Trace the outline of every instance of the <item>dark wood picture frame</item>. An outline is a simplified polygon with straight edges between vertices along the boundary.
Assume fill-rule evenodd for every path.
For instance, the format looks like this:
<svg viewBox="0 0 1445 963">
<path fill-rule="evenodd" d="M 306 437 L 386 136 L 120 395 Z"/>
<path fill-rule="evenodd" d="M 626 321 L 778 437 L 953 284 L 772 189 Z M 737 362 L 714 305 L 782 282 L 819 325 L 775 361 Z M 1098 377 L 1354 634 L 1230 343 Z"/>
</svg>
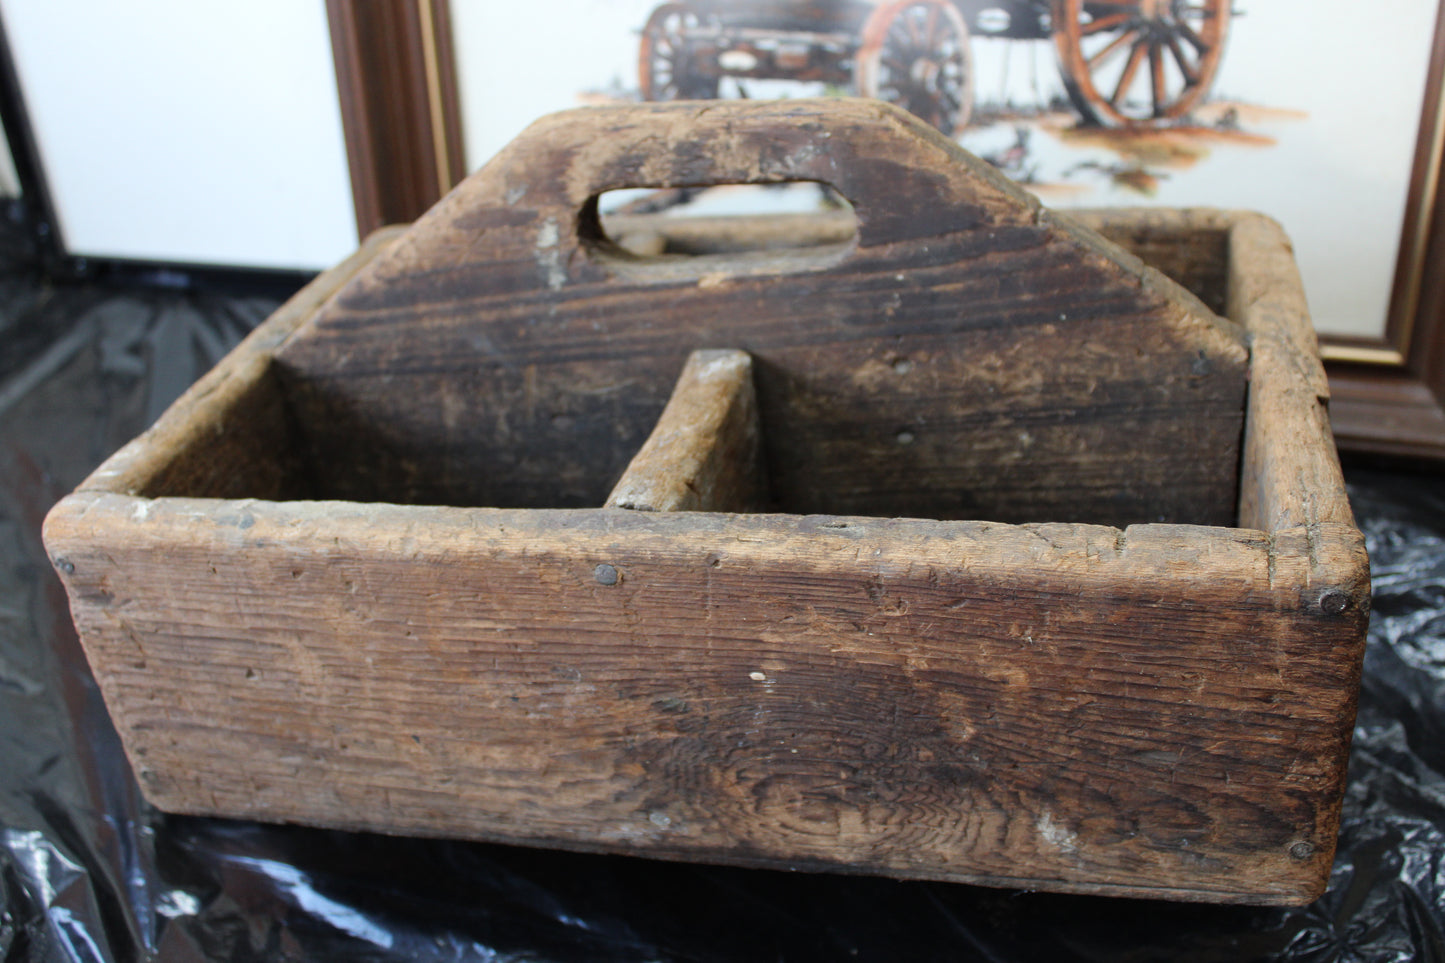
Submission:
<svg viewBox="0 0 1445 963">
<path fill-rule="evenodd" d="M 326 0 L 358 229 L 361 238 L 382 226 L 417 219 L 466 174 L 448 0 Z"/>
<path fill-rule="evenodd" d="M 1445 150 L 1445 96 L 1441 96 L 1445 72 L 1445 5 L 1442 1 L 1436 23 L 1389 312 L 1380 338 L 1321 337 L 1321 347 L 1331 383 L 1331 419 L 1338 446 L 1342 452 L 1445 461 L 1445 198 L 1441 192 L 1442 154 Z"/>
</svg>

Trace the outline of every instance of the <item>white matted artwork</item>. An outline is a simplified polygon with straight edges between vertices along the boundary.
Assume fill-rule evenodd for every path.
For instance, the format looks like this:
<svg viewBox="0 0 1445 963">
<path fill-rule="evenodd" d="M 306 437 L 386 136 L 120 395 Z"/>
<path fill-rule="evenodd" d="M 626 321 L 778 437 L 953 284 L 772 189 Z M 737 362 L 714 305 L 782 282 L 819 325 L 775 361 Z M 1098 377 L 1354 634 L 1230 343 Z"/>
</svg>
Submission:
<svg viewBox="0 0 1445 963">
<path fill-rule="evenodd" d="M 545 113 L 583 104 L 683 97 L 777 97 L 865 93 L 901 102 L 1055 206 L 1213 206 L 1259 210 L 1281 221 L 1293 239 L 1317 326 L 1324 334 L 1370 338 L 1382 334 L 1395 274 L 1438 0 L 1383 0 L 1367 6 L 1323 5 L 1302 0 L 923 0 L 697 0 L 689 4 L 651 0 L 537 0 L 522 6 L 451 0 L 468 166 L 478 167 L 532 120 Z"/>
</svg>

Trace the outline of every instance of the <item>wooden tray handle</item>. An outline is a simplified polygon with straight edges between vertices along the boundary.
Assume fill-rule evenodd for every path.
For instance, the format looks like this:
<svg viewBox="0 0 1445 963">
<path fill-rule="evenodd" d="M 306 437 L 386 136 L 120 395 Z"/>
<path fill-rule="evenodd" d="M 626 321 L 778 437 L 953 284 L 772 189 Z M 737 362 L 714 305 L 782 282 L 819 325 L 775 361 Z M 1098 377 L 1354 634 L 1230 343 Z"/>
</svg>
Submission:
<svg viewBox="0 0 1445 963">
<path fill-rule="evenodd" d="M 684 102 L 639 105 L 623 110 L 575 110 L 542 118 L 525 131 L 443 205 L 455 225 L 463 216 L 476 226 L 537 224 L 527 211 L 557 223 L 563 247 L 569 234 L 584 240 L 597 236 L 596 198 L 606 191 L 630 188 L 672 188 L 810 181 L 831 185 L 855 206 L 861 248 L 1031 220 L 1037 204 L 993 171 L 905 111 L 877 101 L 859 99 L 827 100 Z"/>
</svg>

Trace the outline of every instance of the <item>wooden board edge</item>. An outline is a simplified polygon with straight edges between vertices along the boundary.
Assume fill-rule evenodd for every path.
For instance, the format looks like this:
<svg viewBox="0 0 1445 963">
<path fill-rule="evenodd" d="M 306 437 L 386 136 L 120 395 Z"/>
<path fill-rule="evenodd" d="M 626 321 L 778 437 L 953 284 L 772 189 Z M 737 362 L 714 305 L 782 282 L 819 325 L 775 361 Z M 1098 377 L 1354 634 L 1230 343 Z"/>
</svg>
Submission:
<svg viewBox="0 0 1445 963">
<path fill-rule="evenodd" d="M 1090 564 L 1103 555 L 1126 563 L 1120 573 L 1150 580 L 1146 594 L 1158 578 L 1253 580 L 1252 593 L 1267 595 L 1304 614 L 1369 613 L 1369 573 L 1362 535 L 1352 522 L 1323 522 L 1276 531 L 1180 524 L 1135 524 L 1123 529 L 1084 523 L 1028 523 L 853 516 L 735 513 L 704 511 L 641 512 L 618 508 L 520 509 L 326 501 L 168 497 L 152 498 L 102 490 L 78 490 L 57 502 L 44 523 L 46 546 L 94 549 L 102 537 L 128 533 L 144 542 L 194 543 L 264 521 L 285 532 L 287 541 L 344 540 L 358 550 L 384 557 L 403 529 L 441 544 L 472 545 L 498 532 L 529 532 L 536 543 L 596 539 L 612 545 L 693 546 L 710 540 L 732 539 L 762 554 L 785 553 L 788 540 L 835 538 L 850 546 L 868 538 L 907 548 L 906 561 L 950 565 L 967 556 L 970 568 L 1016 579 L 1021 560 L 1032 571 L 1053 573 L 1072 564 Z M 1186 573 L 1172 561 L 1182 552 L 1191 560 Z M 1311 591 L 1343 593 L 1323 600 L 1308 595 Z M 1104 584 L 1119 585 L 1112 574 Z"/>
<path fill-rule="evenodd" d="M 63 575 L 70 574 L 60 562 L 66 550 L 94 552 L 101 544 L 131 547 L 235 541 L 255 524 L 271 525 L 286 544 L 327 543 L 379 560 L 389 557 L 402 535 L 455 552 L 477 551 L 500 535 L 525 534 L 538 549 L 551 544 L 560 554 L 577 545 L 685 553 L 713 543 L 732 543 L 757 566 L 788 557 L 791 550 L 810 540 L 829 539 L 840 554 L 826 565 L 859 565 L 859 544 L 898 551 L 869 555 L 873 567 L 925 564 L 953 567 L 966 558 L 968 571 L 1017 581 L 1021 567 L 1052 578 L 1071 568 L 1069 585 L 1127 593 L 1138 579 L 1138 591 L 1149 597 L 1162 584 L 1178 579 L 1181 586 L 1225 578 L 1253 598 L 1272 598 L 1283 615 L 1368 616 L 1368 565 L 1359 531 L 1351 524 L 1330 522 L 1278 532 L 1181 524 L 1136 524 L 1123 529 L 1080 523 L 1015 524 L 960 520 L 681 511 L 643 512 L 614 508 L 546 509 L 465 508 L 379 503 L 164 497 L 152 498 L 100 491 L 78 491 L 57 502 L 45 521 L 44 538 Z M 1352 644 L 1364 631 L 1337 633 L 1342 644 Z M 1116 566 L 1105 571 L 1096 565 L 1102 559 Z"/>
<path fill-rule="evenodd" d="M 464 165 L 457 83 L 446 0 L 404 0 L 383 4 L 358 3 L 353 0 L 325 0 L 357 228 L 363 236 L 382 225 L 419 216 L 454 185 Z"/>
<path fill-rule="evenodd" d="M 1253 357 L 1241 474 L 1240 523 L 1272 531 L 1330 523 L 1355 524 L 1328 418 L 1329 388 L 1291 244 L 1278 223 L 1260 214 L 1239 212 L 1230 230 L 1228 299 L 1230 313 L 1239 315 L 1251 332 Z"/>
</svg>

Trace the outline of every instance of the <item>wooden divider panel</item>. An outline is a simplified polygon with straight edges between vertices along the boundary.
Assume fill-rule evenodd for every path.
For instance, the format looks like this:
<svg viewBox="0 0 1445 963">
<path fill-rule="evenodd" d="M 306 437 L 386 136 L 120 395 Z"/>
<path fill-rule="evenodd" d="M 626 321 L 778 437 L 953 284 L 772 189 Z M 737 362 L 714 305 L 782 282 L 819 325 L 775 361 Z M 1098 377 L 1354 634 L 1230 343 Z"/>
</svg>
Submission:
<svg viewBox="0 0 1445 963">
<path fill-rule="evenodd" d="M 607 500 L 607 506 L 649 511 L 756 511 L 765 504 L 765 478 L 760 449 L 760 434 L 751 360 L 744 351 L 706 350 L 692 353 L 657 425 Z"/>
</svg>

